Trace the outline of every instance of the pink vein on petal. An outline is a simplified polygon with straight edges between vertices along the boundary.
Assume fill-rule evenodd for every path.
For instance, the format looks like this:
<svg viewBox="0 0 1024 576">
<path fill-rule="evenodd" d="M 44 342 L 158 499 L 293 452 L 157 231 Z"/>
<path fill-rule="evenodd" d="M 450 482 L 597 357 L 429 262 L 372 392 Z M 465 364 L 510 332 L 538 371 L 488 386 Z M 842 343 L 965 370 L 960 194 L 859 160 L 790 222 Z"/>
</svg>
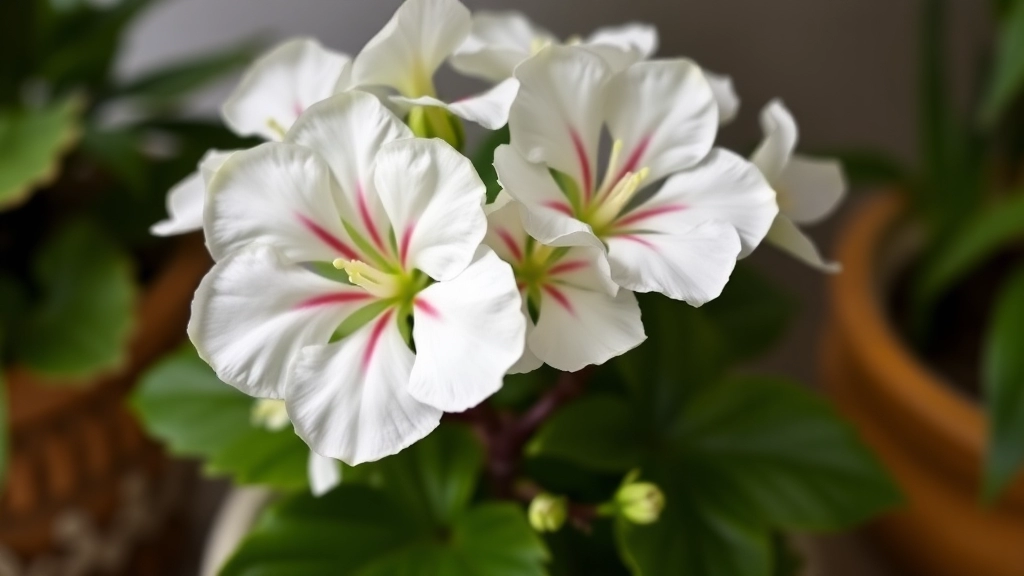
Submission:
<svg viewBox="0 0 1024 576">
<path fill-rule="evenodd" d="M 509 231 L 503 228 L 497 228 L 495 232 L 512 255 L 515 260 L 520 261 L 522 260 L 523 256 L 521 249 Z"/>
<path fill-rule="evenodd" d="M 363 188 L 361 184 L 357 184 L 357 200 L 360 216 L 375 245 L 382 251 L 384 251 L 383 243 L 377 227 L 370 215 Z"/>
<path fill-rule="evenodd" d="M 619 182 L 627 173 L 635 171 L 638 165 L 640 160 L 649 146 L 651 137 L 646 135 L 634 149 L 612 182 L 615 183 Z"/>
<path fill-rule="evenodd" d="M 584 193 L 586 198 L 589 199 L 592 193 L 592 173 L 588 155 L 583 143 L 579 135 L 574 129 L 570 128 L 570 132 L 575 152 L 578 158 L 581 168 L 583 180 Z"/>
<path fill-rule="evenodd" d="M 681 211 L 687 208 L 685 205 L 679 205 L 673 204 L 637 210 L 627 214 L 616 221 L 615 224 L 618 227 L 628 226 L 649 218 L 664 214 Z"/>
<path fill-rule="evenodd" d="M 348 246 L 341 240 L 312 220 L 301 214 L 295 214 L 301 223 L 321 241 L 326 244 L 339 253 L 349 259 L 360 259 L 358 253 Z"/>
<path fill-rule="evenodd" d="M 435 307 L 425 300 L 421 298 L 417 298 L 414 302 L 415 307 L 429 316 L 436 319 L 440 318 L 440 313 Z"/>
<path fill-rule="evenodd" d="M 563 202 L 557 201 L 547 201 L 542 204 L 546 207 L 564 214 L 571 217 L 575 217 L 572 208 L 567 204 Z"/>
<path fill-rule="evenodd" d="M 616 236 L 613 238 L 620 239 L 630 241 L 640 244 L 653 250 L 657 250 L 657 246 L 645 239 L 640 236 L 633 234 L 625 234 Z"/>
<path fill-rule="evenodd" d="M 303 114 L 305 108 L 300 102 L 296 100 L 293 104 L 293 110 L 297 118 Z"/>
<path fill-rule="evenodd" d="M 554 275 L 571 272 L 588 267 L 588 262 L 581 260 L 572 260 L 557 264 L 549 269 L 549 274 Z"/>
<path fill-rule="evenodd" d="M 359 301 L 371 298 L 370 294 L 363 292 L 339 292 L 316 296 L 302 301 L 295 308 L 307 308 L 316 307 L 324 305 L 337 304 Z"/>
<path fill-rule="evenodd" d="M 545 284 L 542 289 L 550 295 L 551 295 L 554 300 L 567 311 L 571 314 L 575 316 L 575 311 L 568 297 L 560 290 L 550 285 Z"/>
<path fill-rule="evenodd" d="M 400 241 L 399 252 L 400 263 L 405 267 L 411 240 L 411 239 L 415 226 L 415 222 L 408 224 L 403 233 Z"/>
<path fill-rule="evenodd" d="M 372 328 L 370 339 L 364 352 L 362 360 L 362 367 L 364 371 L 369 367 L 382 334 L 393 314 L 393 309 L 389 309 L 377 320 Z"/>
</svg>

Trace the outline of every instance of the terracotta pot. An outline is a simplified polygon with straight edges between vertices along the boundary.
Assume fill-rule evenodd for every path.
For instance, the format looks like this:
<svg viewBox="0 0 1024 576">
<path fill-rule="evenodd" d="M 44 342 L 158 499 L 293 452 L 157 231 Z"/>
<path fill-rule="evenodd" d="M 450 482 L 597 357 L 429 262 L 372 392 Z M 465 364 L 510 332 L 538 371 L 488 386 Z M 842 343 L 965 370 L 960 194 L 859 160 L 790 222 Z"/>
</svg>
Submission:
<svg viewBox="0 0 1024 576">
<path fill-rule="evenodd" d="M 159 447 L 147 439 L 125 405 L 125 398 L 142 370 L 182 341 L 194 289 L 211 263 L 199 237 L 182 238 L 160 273 L 147 287 L 142 296 L 126 366 L 91 382 L 64 385 L 42 381 L 24 368 L 14 368 L 7 375 L 11 433 L 11 456 L 8 480 L 0 497 L 0 575 L 41 574 L 158 574 L 139 551 L 162 527 L 172 508 L 174 475 Z"/>
<path fill-rule="evenodd" d="M 907 506 L 877 521 L 871 529 L 893 557 L 910 571 L 925 576 L 1024 576 L 1024 479 L 1019 477 L 996 506 L 986 507 L 980 503 L 980 472 L 986 444 L 986 420 L 977 402 L 963 395 L 917 359 L 890 324 L 883 300 L 892 287 L 892 279 L 913 252 L 900 249 L 905 230 L 898 225 L 903 205 L 895 193 L 866 200 L 841 235 L 837 255 L 845 270 L 830 281 L 831 310 L 823 357 L 823 375 L 827 388 L 890 470 L 904 491 Z"/>
</svg>

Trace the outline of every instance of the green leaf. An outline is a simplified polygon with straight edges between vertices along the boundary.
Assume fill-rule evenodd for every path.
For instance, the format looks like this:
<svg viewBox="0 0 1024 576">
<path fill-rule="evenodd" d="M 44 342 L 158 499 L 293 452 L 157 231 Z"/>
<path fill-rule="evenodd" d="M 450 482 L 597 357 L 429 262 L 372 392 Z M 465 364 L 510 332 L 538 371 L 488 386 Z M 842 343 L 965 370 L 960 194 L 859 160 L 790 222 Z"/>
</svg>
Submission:
<svg viewBox="0 0 1024 576">
<path fill-rule="evenodd" d="M 31 312 L 26 322 L 25 331 L 18 340 L 16 352 L 19 359 L 44 376 L 80 380 L 103 371 L 116 369 L 126 361 L 127 346 L 134 318 L 136 289 L 132 260 L 95 225 L 88 221 L 82 220 L 66 225 L 47 241 L 36 255 L 33 269 L 36 282 L 42 293 L 42 299 Z"/>
<path fill-rule="evenodd" d="M 771 574 L 773 561 L 772 535 L 775 530 L 832 530 L 853 525 L 898 502 L 900 497 L 888 477 L 851 428 L 840 420 L 826 403 L 797 386 L 774 380 L 750 378 L 729 380 L 703 389 L 701 393 L 689 400 L 675 422 L 656 443 L 662 448 L 641 464 L 644 478 L 659 485 L 666 495 L 666 508 L 659 522 L 645 526 L 619 525 L 620 543 L 635 574 L 693 574 L 750 576 Z"/>
<path fill-rule="evenodd" d="M 254 400 L 219 380 L 209 366 L 199 358 L 190 344 L 158 364 L 142 377 L 141 384 L 132 397 L 132 404 L 150 434 L 168 445 L 173 454 L 203 459 L 207 473 L 218 475 L 228 475 L 239 484 L 263 484 L 282 490 L 304 490 L 307 485 L 307 461 L 310 449 L 291 430 L 271 431 L 252 425 L 251 416 Z"/>
<path fill-rule="evenodd" d="M 493 202 L 501 189 L 494 163 L 494 151 L 501 145 L 510 143 L 510 131 L 506 126 L 498 130 L 491 132 L 478 148 L 472 159 L 473 164 L 478 174 L 487 187 L 487 203 Z"/>
<path fill-rule="evenodd" d="M 127 97 L 140 99 L 147 104 L 162 106 L 182 97 L 251 63 L 258 49 L 252 42 L 249 46 L 236 47 L 152 72 L 113 90 L 109 97 Z"/>
<path fill-rule="evenodd" d="M 990 128 L 998 121 L 1024 88 L 1024 2 L 1017 2 L 1012 6 L 1007 8 L 1008 12 L 1000 24 L 994 70 L 986 91 L 981 108 L 981 121 Z"/>
<path fill-rule="evenodd" d="M 149 168 L 150 160 L 142 151 L 142 135 L 139 131 L 132 129 L 104 130 L 90 124 L 86 129 L 81 145 L 83 151 L 94 159 L 114 176 L 121 181 L 137 196 L 145 195 L 149 186 Z"/>
<path fill-rule="evenodd" d="M 648 403 L 656 422 L 663 423 L 672 418 L 682 401 L 701 387 L 716 382 L 729 367 L 740 361 L 752 359 L 765 352 L 782 333 L 790 318 L 794 307 L 791 300 L 748 265 L 741 263 L 737 267 L 721 296 L 700 308 L 655 295 L 638 295 L 648 340 L 636 349 L 616 359 L 615 363 L 636 395 Z"/>
<path fill-rule="evenodd" d="M 1024 353 L 1024 268 L 1020 268 L 1004 286 L 998 298 L 984 350 L 983 381 L 989 418 L 989 452 L 985 464 L 983 487 L 983 494 L 986 500 L 993 501 L 1015 477 L 1024 461 Z"/>
<path fill-rule="evenodd" d="M 222 571 L 223 576 L 348 574 L 354 576 L 433 575 L 460 576 L 543 576 L 547 553 L 544 543 L 529 526 L 520 506 L 508 503 L 469 504 L 482 466 L 480 446 L 466 427 L 447 425 L 399 454 L 354 469 L 355 477 L 367 473 L 368 483 L 351 482 L 349 478 L 331 493 L 317 500 L 308 494 L 297 494 L 269 510 Z"/>
<path fill-rule="evenodd" d="M 957 233 L 936 247 L 935 251 L 925 260 L 915 283 L 912 313 L 912 324 L 916 334 L 926 334 L 932 308 L 945 292 L 1014 239 L 1024 236 L 1024 194 L 1014 194 L 1006 199 L 991 205 L 967 221 Z"/>
<path fill-rule="evenodd" d="M 741 505 L 748 515 L 757 514 L 772 527 L 794 530 L 832 530 L 858 523 L 899 502 L 900 496 L 890 479 L 850 426 L 843 422 L 828 404 L 805 389 L 784 381 L 760 378 L 737 378 L 716 384 L 689 403 L 668 435 L 672 448 L 687 465 L 684 470 L 699 467 L 707 479 L 719 489 L 728 485 L 734 505 Z"/>
<path fill-rule="evenodd" d="M 638 465 L 638 460 L 646 451 L 647 444 L 636 423 L 633 411 L 627 400 L 613 394 L 591 394 L 561 409 L 541 427 L 526 449 L 527 455 L 559 458 L 597 471 L 624 472 Z"/>
<path fill-rule="evenodd" d="M 38 188 L 54 181 L 58 177 L 62 156 L 75 142 L 79 134 L 79 122 L 80 106 L 75 100 L 67 100 L 61 103 L 40 109 L 0 110 L 0 210 L 6 210 L 21 204 Z"/>
</svg>

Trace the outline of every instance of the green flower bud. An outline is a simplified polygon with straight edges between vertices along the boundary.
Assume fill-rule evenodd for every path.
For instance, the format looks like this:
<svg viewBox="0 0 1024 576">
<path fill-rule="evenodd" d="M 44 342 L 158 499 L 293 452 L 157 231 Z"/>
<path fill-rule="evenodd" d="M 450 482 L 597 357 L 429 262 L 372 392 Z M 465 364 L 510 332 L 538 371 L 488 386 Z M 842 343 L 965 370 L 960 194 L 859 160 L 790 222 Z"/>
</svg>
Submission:
<svg viewBox="0 0 1024 576">
<path fill-rule="evenodd" d="M 528 511 L 528 518 L 531 525 L 537 532 L 557 532 L 567 520 L 568 510 L 567 498 L 556 496 L 546 493 L 541 493 L 531 501 Z"/>
<path fill-rule="evenodd" d="M 664 494 L 658 486 L 649 482 L 636 482 L 635 479 L 639 474 L 631 473 L 615 495 L 614 502 L 620 516 L 635 524 L 651 524 L 657 521 L 666 504 Z"/>
<path fill-rule="evenodd" d="M 443 108 L 434 106 L 415 106 L 409 112 L 406 122 L 415 135 L 422 138 L 439 138 L 447 142 L 457 150 L 462 150 L 465 142 L 465 135 L 461 120 Z"/>
</svg>

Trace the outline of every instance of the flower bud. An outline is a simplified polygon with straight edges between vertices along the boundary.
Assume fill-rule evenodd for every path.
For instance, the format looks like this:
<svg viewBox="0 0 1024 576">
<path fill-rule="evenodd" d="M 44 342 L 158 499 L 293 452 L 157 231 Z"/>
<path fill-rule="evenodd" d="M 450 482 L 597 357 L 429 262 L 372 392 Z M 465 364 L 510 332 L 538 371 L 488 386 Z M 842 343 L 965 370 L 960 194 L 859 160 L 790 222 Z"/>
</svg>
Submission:
<svg viewBox="0 0 1024 576">
<path fill-rule="evenodd" d="M 537 532 L 557 532 L 565 522 L 568 514 L 567 498 L 552 495 L 547 493 L 541 493 L 531 501 L 528 511 L 528 518 L 531 525 Z"/>
<path fill-rule="evenodd" d="M 631 474 L 617 492 L 614 501 L 620 515 L 634 524 L 651 524 L 657 521 L 665 505 L 665 496 L 658 486 L 649 482 L 636 482 L 631 479 L 636 477 Z"/>
</svg>

